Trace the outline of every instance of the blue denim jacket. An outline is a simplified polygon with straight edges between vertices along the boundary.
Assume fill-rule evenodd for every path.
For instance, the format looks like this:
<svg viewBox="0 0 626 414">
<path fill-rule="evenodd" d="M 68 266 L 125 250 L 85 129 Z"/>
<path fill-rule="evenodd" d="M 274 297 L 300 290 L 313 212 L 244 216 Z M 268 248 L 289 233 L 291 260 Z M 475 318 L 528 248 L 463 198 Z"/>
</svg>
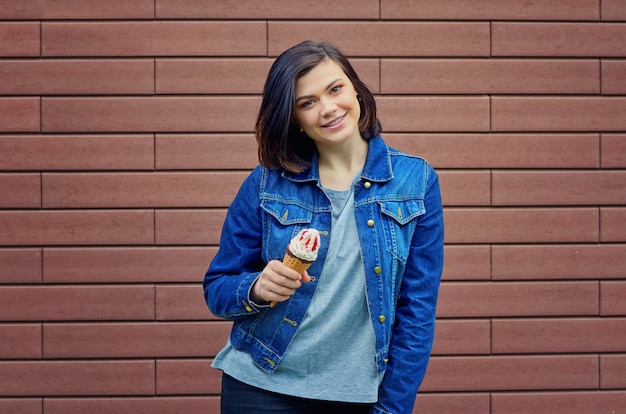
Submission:
<svg viewBox="0 0 626 414">
<path fill-rule="evenodd" d="M 434 335 L 436 302 L 443 264 L 443 213 L 437 174 L 425 160 L 387 147 L 381 137 L 369 141 L 368 154 L 361 177 L 355 184 L 355 213 L 360 245 L 347 247 L 361 250 L 366 274 L 366 294 L 376 336 L 376 365 L 385 375 L 379 390 L 379 400 L 371 412 L 410 414 L 429 359 Z M 223 228 L 219 250 L 206 273 L 203 285 L 206 302 L 216 316 L 234 321 L 230 339 L 235 348 L 249 353 L 257 366 L 269 374 L 274 372 L 302 321 L 315 289 L 315 281 L 304 283 L 288 301 L 280 303 L 274 308 L 256 306 L 249 298 L 250 289 L 266 263 L 273 259 L 282 260 L 285 249 L 291 238 L 303 228 L 314 227 L 323 234 L 318 259 L 307 271 L 313 276 L 320 274 L 329 243 L 323 241 L 331 233 L 331 206 L 320 186 L 317 160 L 314 156 L 311 168 L 299 174 L 257 167 L 244 182 L 229 209 Z"/>
</svg>

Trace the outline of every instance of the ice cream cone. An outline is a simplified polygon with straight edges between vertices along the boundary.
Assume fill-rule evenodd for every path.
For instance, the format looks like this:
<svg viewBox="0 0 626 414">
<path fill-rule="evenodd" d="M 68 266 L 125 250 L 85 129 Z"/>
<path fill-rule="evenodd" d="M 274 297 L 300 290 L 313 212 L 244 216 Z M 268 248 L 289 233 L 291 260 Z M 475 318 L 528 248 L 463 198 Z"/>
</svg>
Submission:
<svg viewBox="0 0 626 414">
<path fill-rule="evenodd" d="M 307 261 L 300 259 L 291 253 L 288 246 L 283 257 L 283 264 L 292 269 L 296 271 L 300 274 L 302 274 L 309 268 L 313 261 Z M 271 301 L 270 306 L 272 309 L 276 305 L 277 301 Z"/>
<path fill-rule="evenodd" d="M 283 264 L 292 269 L 297 271 L 299 274 L 303 274 L 308 268 L 317 258 L 320 245 L 320 234 L 318 230 L 312 228 L 308 229 L 302 229 L 296 236 L 292 238 L 286 249 L 283 260 Z M 272 308 L 276 305 L 277 301 L 272 301 L 269 306 Z"/>
<path fill-rule="evenodd" d="M 304 273 L 313 262 L 314 261 L 307 261 L 296 257 L 290 250 L 288 246 L 284 255 L 283 262 L 286 266 L 296 271 L 301 274 Z"/>
</svg>

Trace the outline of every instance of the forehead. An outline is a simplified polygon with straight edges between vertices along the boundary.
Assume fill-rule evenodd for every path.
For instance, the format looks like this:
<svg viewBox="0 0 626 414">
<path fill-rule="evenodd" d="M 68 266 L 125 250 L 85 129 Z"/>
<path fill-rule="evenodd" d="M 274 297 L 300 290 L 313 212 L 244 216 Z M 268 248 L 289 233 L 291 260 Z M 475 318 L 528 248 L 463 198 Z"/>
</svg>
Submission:
<svg viewBox="0 0 626 414">
<path fill-rule="evenodd" d="M 307 73 L 296 80 L 296 94 L 300 95 L 303 93 L 314 92 L 320 89 L 324 89 L 329 86 L 330 83 L 338 79 L 345 80 L 349 79 L 341 67 L 337 63 L 330 59 L 326 59 L 315 66 Z"/>
</svg>

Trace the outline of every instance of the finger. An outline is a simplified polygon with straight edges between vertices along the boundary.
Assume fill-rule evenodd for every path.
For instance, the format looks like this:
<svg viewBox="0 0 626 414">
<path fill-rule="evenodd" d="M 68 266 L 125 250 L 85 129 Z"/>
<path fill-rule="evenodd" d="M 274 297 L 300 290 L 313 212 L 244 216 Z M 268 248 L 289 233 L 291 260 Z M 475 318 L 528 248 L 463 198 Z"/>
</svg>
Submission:
<svg viewBox="0 0 626 414">
<path fill-rule="evenodd" d="M 296 272 L 286 267 L 280 262 L 271 263 L 271 261 L 262 272 L 259 279 L 259 287 L 265 300 L 274 300 L 267 295 L 270 294 L 275 294 L 283 297 L 287 297 L 293 294 L 296 289 L 301 286 L 300 275 Z M 294 279 L 292 273 L 295 273 L 296 279 Z"/>
<path fill-rule="evenodd" d="M 311 278 L 307 271 L 306 271 L 301 275 L 302 279 L 301 278 L 302 282 L 303 282 L 307 283 L 311 281 Z"/>
<path fill-rule="evenodd" d="M 275 260 L 268 264 L 274 272 L 288 279 L 296 281 L 301 281 L 301 275 L 295 270 L 287 266 L 283 263 L 279 261 Z"/>
</svg>

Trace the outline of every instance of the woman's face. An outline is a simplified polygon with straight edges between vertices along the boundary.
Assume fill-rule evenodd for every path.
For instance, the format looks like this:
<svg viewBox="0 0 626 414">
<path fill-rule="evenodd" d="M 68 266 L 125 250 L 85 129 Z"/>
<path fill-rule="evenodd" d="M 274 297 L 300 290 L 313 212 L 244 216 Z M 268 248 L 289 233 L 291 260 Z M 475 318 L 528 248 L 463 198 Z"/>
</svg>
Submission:
<svg viewBox="0 0 626 414">
<path fill-rule="evenodd" d="M 355 88 L 340 66 L 329 58 L 320 63 L 305 75 L 296 80 L 295 93 L 296 98 L 294 114 L 295 120 L 309 137 L 313 139 L 317 145 L 338 145 L 354 139 L 362 139 L 358 124 L 361 112 Z"/>
</svg>

